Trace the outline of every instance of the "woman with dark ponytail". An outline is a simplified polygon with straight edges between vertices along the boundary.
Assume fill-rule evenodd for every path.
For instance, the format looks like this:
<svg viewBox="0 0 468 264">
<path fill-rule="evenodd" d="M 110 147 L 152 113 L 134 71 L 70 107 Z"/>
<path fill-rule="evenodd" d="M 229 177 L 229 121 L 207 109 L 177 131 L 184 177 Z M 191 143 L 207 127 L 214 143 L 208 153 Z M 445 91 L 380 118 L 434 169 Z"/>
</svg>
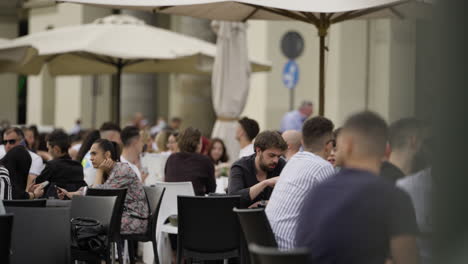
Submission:
<svg viewBox="0 0 468 264">
<path fill-rule="evenodd" d="M 117 143 L 104 139 L 97 139 L 91 147 L 90 151 L 91 157 L 90 159 L 97 172 L 93 188 L 101 188 L 105 189 L 120 188 L 127 188 L 127 193 L 124 205 L 126 209 L 123 213 L 122 217 L 121 230 L 121 234 L 143 234 L 146 232 L 149 213 L 148 205 L 142 183 L 128 164 L 119 162 L 120 150 Z M 58 187 L 58 192 L 59 198 L 63 199 L 65 196 L 70 198 L 74 195 L 83 195 L 85 190 L 83 188 L 76 192 L 70 192 Z"/>
</svg>

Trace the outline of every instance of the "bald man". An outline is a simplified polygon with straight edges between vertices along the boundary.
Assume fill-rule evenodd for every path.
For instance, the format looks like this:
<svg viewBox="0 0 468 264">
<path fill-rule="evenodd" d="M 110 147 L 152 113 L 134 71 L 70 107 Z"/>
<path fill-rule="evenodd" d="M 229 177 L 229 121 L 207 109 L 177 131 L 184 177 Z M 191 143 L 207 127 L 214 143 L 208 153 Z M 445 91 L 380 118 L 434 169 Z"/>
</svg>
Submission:
<svg viewBox="0 0 468 264">
<path fill-rule="evenodd" d="M 288 146 L 288 148 L 285 154 L 285 157 L 286 161 L 287 161 L 300 150 L 302 143 L 301 145 L 302 136 L 301 132 L 294 130 L 288 130 L 284 132 L 283 132 L 282 136 L 283 138 L 286 142 Z"/>
</svg>

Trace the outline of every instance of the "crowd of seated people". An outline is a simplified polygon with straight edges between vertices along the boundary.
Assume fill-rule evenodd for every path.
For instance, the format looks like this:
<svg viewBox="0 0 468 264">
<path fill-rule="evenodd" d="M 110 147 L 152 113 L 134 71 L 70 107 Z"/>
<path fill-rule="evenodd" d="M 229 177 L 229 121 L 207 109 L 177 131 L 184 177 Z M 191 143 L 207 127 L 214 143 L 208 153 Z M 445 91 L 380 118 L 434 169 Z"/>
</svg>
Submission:
<svg viewBox="0 0 468 264">
<path fill-rule="evenodd" d="M 152 128 L 140 118 L 125 127 L 109 122 L 103 123 L 99 130 L 76 130 L 73 136 L 60 129 L 40 136 L 34 127 L 21 128 L 10 127 L 3 130 L 0 148 L 0 200 L 49 198 L 70 199 L 76 195 L 85 195 L 87 188 L 128 188 L 121 226 L 122 234 L 141 234 L 147 231 L 149 209 L 143 187 L 150 174 L 141 159 L 147 152 L 168 157 L 163 169 L 165 182 L 191 182 L 196 196 L 205 196 L 217 191 L 217 179 L 228 176 L 227 195 L 240 195 L 240 208 L 264 208 L 279 247 L 284 250 L 302 247 L 310 249 L 310 263 L 418 263 L 419 257 L 425 263 L 430 263 L 431 257 L 430 243 L 427 238 L 431 232 L 430 219 L 431 170 L 429 162 L 421 162 L 421 157 L 428 157 L 425 129 L 421 122 L 413 118 L 401 119 L 389 125 L 378 115 L 372 112 L 363 112 L 352 115 L 338 129 L 327 117 L 305 117 L 300 110 L 292 120 L 283 120 L 284 128 L 280 131 L 262 130 L 254 119 L 243 117 L 237 121 L 236 139 L 241 150 L 239 156 L 229 157 L 225 142 L 222 138 L 211 138 L 195 127 L 183 127 L 181 118 L 174 118 L 167 124 L 162 118 Z M 306 102 L 303 107 L 308 111 L 310 104 Z M 50 182 L 47 187 L 40 184 L 46 181 Z M 419 236 L 422 231 L 426 237 Z"/>
</svg>

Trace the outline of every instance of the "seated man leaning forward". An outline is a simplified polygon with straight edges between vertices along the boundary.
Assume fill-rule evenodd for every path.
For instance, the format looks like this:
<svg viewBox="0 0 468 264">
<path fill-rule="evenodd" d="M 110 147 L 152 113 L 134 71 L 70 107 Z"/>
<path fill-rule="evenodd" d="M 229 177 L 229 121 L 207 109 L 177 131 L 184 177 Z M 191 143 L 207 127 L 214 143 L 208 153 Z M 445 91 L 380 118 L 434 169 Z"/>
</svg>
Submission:
<svg viewBox="0 0 468 264">
<path fill-rule="evenodd" d="M 62 130 L 59 129 L 54 131 L 48 135 L 46 140 L 47 144 L 48 152 L 53 159 L 47 162 L 45 167 L 37 178 L 35 183 L 42 183 L 46 181 L 50 182 L 50 184 L 44 188 L 44 198 L 55 197 L 53 198 L 58 198 L 55 187 L 54 186 L 60 187 L 70 191 L 75 191 L 83 186 L 87 186 L 86 182 L 84 181 L 83 168 L 80 162 L 71 159 L 68 153 L 68 150 L 70 146 L 69 136 Z"/>
<path fill-rule="evenodd" d="M 228 187 L 228 195 L 241 195 L 241 201 L 240 205 L 242 208 L 251 207 L 257 207 L 269 199 L 273 189 L 283 168 L 286 163 L 281 157 L 287 149 L 287 144 L 278 132 L 272 131 L 264 131 L 257 136 L 254 144 L 255 154 L 242 158 L 234 163 L 231 168 Z"/>
</svg>

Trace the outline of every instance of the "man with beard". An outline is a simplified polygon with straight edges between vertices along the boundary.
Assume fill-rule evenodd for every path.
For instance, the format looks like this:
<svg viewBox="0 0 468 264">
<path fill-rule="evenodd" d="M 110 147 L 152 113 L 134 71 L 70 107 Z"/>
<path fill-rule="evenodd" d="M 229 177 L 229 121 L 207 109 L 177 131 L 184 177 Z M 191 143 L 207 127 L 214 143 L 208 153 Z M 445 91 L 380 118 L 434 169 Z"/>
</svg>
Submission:
<svg viewBox="0 0 468 264">
<path fill-rule="evenodd" d="M 287 149 L 287 144 L 278 132 L 272 131 L 265 131 L 257 135 L 254 145 L 255 154 L 243 158 L 234 163 L 231 168 L 228 190 L 228 195 L 241 195 L 241 207 L 251 207 L 265 206 L 265 203 L 269 198 L 281 172 L 286 163 L 281 157 Z"/>
</svg>

